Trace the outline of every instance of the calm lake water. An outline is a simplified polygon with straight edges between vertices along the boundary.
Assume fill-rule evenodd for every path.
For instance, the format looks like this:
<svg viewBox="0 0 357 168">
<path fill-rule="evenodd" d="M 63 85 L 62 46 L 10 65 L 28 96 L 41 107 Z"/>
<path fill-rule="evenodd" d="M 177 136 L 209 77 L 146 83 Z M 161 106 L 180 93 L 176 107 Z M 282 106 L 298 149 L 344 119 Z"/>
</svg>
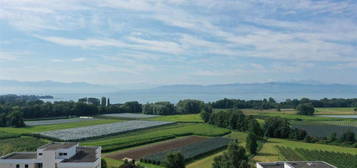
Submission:
<svg viewBox="0 0 357 168">
<path fill-rule="evenodd" d="M 326 117 L 341 118 L 346 118 L 357 119 L 357 115 L 318 115 L 322 117 Z"/>
<path fill-rule="evenodd" d="M 210 102 L 225 98 L 230 98 L 250 100 L 255 99 L 255 100 L 260 99 L 267 98 L 271 97 L 278 101 L 283 101 L 288 98 L 292 99 L 295 98 L 302 98 L 304 97 L 312 99 L 331 98 L 351 98 L 356 97 L 356 94 L 331 94 L 307 93 L 229 93 L 225 92 L 217 93 L 207 93 L 203 92 L 197 93 L 185 93 L 181 92 L 169 93 L 162 93 L 158 92 L 154 93 L 138 92 L 124 92 L 120 93 L 84 94 L 52 94 L 50 93 L 48 94 L 54 96 L 54 99 L 47 101 L 66 101 L 71 100 L 76 101 L 80 98 L 87 97 L 91 97 L 100 98 L 103 96 L 110 98 L 111 104 L 118 103 L 122 103 L 128 101 L 138 101 L 141 103 L 153 102 L 162 101 L 169 101 L 176 104 L 179 100 L 186 99 L 196 99 L 201 100 L 206 102 Z"/>
</svg>

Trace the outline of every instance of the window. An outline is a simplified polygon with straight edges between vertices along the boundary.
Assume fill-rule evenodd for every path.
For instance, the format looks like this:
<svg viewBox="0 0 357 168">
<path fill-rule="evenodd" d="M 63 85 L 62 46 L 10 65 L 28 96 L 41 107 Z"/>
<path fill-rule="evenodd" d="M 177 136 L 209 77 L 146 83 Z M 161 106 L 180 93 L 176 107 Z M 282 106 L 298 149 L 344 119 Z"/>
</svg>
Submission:
<svg viewBox="0 0 357 168">
<path fill-rule="evenodd" d="M 59 153 L 59 156 L 62 156 L 63 154 L 64 153 Z"/>
<path fill-rule="evenodd" d="M 25 164 L 25 168 L 29 168 L 28 164 Z"/>
<path fill-rule="evenodd" d="M 67 153 L 63 153 L 64 156 L 67 156 Z"/>
<path fill-rule="evenodd" d="M 42 156 L 44 154 L 40 153 L 39 152 L 39 156 Z"/>
<path fill-rule="evenodd" d="M 18 164 L 17 163 L 16 168 L 20 168 L 20 165 Z"/>
<path fill-rule="evenodd" d="M 39 163 L 38 166 L 38 168 L 43 168 L 43 164 L 41 163 Z"/>
</svg>

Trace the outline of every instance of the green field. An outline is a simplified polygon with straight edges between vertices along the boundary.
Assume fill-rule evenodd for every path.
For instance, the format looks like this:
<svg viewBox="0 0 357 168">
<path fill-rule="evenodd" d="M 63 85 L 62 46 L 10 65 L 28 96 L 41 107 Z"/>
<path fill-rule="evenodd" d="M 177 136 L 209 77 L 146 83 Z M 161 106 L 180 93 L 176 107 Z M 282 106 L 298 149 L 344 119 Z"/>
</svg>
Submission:
<svg viewBox="0 0 357 168">
<path fill-rule="evenodd" d="M 315 114 L 334 114 L 339 115 L 337 114 L 344 115 L 353 114 L 357 114 L 357 112 L 354 111 L 354 108 L 350 107 L 344 107 L 342 108 L 315 108 Z"/>
<path fill-rule="evenodd" d="M 4 127 L 0 127 L 0 131 L 3 132 L 19 134 L 31 133 L 47 131 L 63 129 L 72 128 L 89 126 L 93 125 L 106 124 L 110 123 L 119 122 L 123 120 L 113 119 L 102 119 L 100 120 L 92 120 L 79 122 L 67 123 L 50 125 L 30 126 L 22 128 Z"/>
<path fill-rule="evenodd" d="M 277 150 L 278 150 L 282 160 L 286 160 L 287 161 L 291 160 L 302 161 L 312 161 L 310 160 L 319 161 L 324 161 L 335 166 L 339 168 L 353 168 L 357 167 L 357 155 L 347 153 L 339 152 L 335 152 L 320 150 L 312 150 L 300 148 L 291 148 L 287 147 L 277 146 Z"/>
<path fill-rule="evenodd" d="M 311 150 L 322 150 L 326 151 L 335 152 L 347 153 L 356 155 L 357 153 L 357 148 L 353 148 L 338 146 L 322 144 L 310 143 L 301 142 L 282 139 L 273 138 L 269 138 L 267 143 L 264 144 L 263 147 L 253 159 L 257 162 L 270 162 L 277 161 L 281 160 L 280 155 L 281 155 L 276 147 L 279 146 L 294 148 L 301 148 Z"/>
<path fill-rule="evenodd" d="M 0 142 L 0 156 L 3 155 L 13 152 L 19 152 L 30 151 L 30 152 L 35 150 L 40 146 L 45 144 L 49 142 L 45 140 L 32 137 L 28 137 L 24 136 L 23 137 L 11 138 L 5 139 L 1 139 Z"/>
<path fill-rule="evenodd" d="M 110 136 L 93 140 L 81 142 L 82 145 L 98 145 L 102 146 L 104 152 L 107 152 L 119 149 L 136 146 L 168 139 L 174 138 L 180 136 L 190 135 L 211 136 L 221 136 L 230 133 L 230 130 L 224 128 L 220 128 L 206 124 L 192 123 L 181 123 L 177 124 L 155 128 L 137 131 L 131 132 L 125 134 L 114 136 Z"/>
<path fill-rule="evenodd" d="M 223 154 L 224 151 L 222 151 L 213 154 L 201 159 L 195 161 L 187 165 L 187 168 L 196 168 L 201 167 L 203 168 L 210 167 L 214 161 L 214 159 L 215 157 L 220 155 Z M 245 146 L 246 141 L 247 133 L 234 131 L 232 133 L 224 136 L 225 137 L 233 139 L 238 139 L 239 143 L 241 146 Z"/>
<path fill-rule="evenodd" d="M 200 116 L 199 114 L 187 114 L 185 115 L 173 115 L 161 116 L 148 119 L 149 120 L 159 121 L 163 121 L 180 122 L 184 122 L 203 123 L 203 121 Z"/>
<path fill-rule="evenodd" d="M 21 135 L 7 132 L 0 131 L 0 140 L 10 138 L 15 138 L 20 136 Z"/>
</svg>

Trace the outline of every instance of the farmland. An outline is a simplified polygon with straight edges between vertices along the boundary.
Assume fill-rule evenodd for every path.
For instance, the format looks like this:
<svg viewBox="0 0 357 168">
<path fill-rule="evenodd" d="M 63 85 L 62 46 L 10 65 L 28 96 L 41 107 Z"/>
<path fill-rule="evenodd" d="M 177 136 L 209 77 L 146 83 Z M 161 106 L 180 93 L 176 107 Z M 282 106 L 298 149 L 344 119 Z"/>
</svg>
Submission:
<svg viewBox="0 0 357 168">
<path fill-rule="evenodd" d="M 105 114 L 100 116 L 107 117 L 119 118 L 128 119 L 140 119 L 149 118 L 158 117 L 158 115 L 152 115 L 144 114 L 128 113 L 117 113 L 113 114 Z"/>
<path fill-rule="evenodd" d="M 310 122 L 295 122 L 293 125 L 294 128 L 297 128 L 306 130 L 308 133 L 310 135 L 318 137 L 325 137 L 329 136 L 333 133 L 335 133 L 338 135 L 336 136 L 341 136 L 344 132 L 351 131 L 353 131 L 356 135 L 357 133 L 357 128 L 356 126 L 340 125 L 327 124 L 316 122 L 318 123 Z"/>
<path fill-rule="evenodd" d="M 30 137 L 15 137 L 17 138 L 0 139 L 0 155 L 4 155 L 8 153 L 16 151 L 16 152 L 31 151 L 36 150 L 36 148 L 47 143 L 48 141 L 41 139 Z"/>
<path fill-rule="evenodd" d="M 93 126 L 83 127 L 77 128 L 65 129 L 53 131 L 43 132 L 39 133 L 39 135 L 56 139 L 64 141 L 75 140 L 80 140 L 109 135 L 121 133 L 123 133 L 136 130 L 141 129 L 153 127 L 165 125 L 172 124 L 172 122 L 154 121 L 147 121 L 131 120 L 133 121 L 118 122 L 120 123 L 105 124 Z"/>
<path fill-rule="evenodd" d="M 322 144 L 310 143 L 301 142 L 282 139 L 273 138 L 269 138 L 267 142 L 265 143 L 264 143 L 263 147 L 253 159 L 256 162 L 268 162 L 277 161 L 281 160 L 281 155 L 278 149 L 277 150 L 277 146 L 280 146 L 292 148 L 301 148 L 311 150 L 320 150 L 332 152 L 346 153 L 350 154 L 355 155 L 357 154 L 357 149 L 355 148 L 344 147 L 331 145 Z"/>
<path fill-rule="evenodd" d="M 173 152 L 180 152 L 184 157 L 187 161 L 191 160 L 213 151 L 216 151 L 223 148 L 228 145 L 228 143 L 232 140 L 225 138 L 218 137 L 216 138 L 210 138 L 205 140 L 180 147 L 170 150 L 150 155 L 146 156 L 142 159 L 145 162 L 161 164 L 166 158 L 166 155 Z"/>
<path fill-rule="evenodd" d="M 27 133 L 28 134 L 32 133 L 48 131 L 64 129 L 81 127 L 97 125 L 112 123 L 120 122 L 123 120 L 113 119 L 102 119 L 98 120 L 93 120 L 78 122 L 67 123 L 59 124 L 46 125 L 34 126 L 29 126 L 22 128 L 4 127 L 0 127 L 0 131 L 5 132 L 19 134 L 23 134 Z"/>
<path fill-rule="evenodd" d="M 72 118 L 70 119 L 64 119 L 48 120 L 31 121 L 25 121 L 25 124 L 28 126 L 33 126 L 44 125 L 61 124 L 68 123 L 79 122 L 93 120 L 97 120 L 93 118 Z"/>
<path fill-rule="evenodd" d="M 209 125 L 205 124 L 181 123 L 178 124 L 170 125 L 154 128 L 132 132 L 127 133 L 122 135 L 113 136 L 109 136 L 97 139 L 82 142 L 81 145 L 101 145 L 104 152 L 108 152 L 120 149 L 151 143 L 174 138 L 181 136 L 193 135 L 206 136 L 222 136 L 230 133 L 230 130 Z"/>
<path fill-rule="evenodd" d="M 185 115 L 173 115 L 161 116 L 153 118 L 150 118 L 150 120 L 161 121 L 167 121 L 189 123 L 203 123 L 203 120 L 201 118 L 199 114 L 187 114 Z"/>
<path fill-rule="evenodd" d="M 313 160 L 324 161 L 333 165 L 340 168 L 350 168 L 357 167 L 357 155 L 347 153 L 318 150 L 312 150 L 300 148 L 294 148 L 284 147 L 278 146 L 277 149 L 284 160 L 302 160 L 300 161 L 309 160 Z"/>
<path fill-rule="evenodd" d="M 203 137 L 195 136 L 194 136 L 189 136 L 187 137 L 179 138 L 172 140 L 170 140 L 163 142 L 155 144 L 128 150 L 125 151 L 112 153 L 108 155 L 109 158 L 118 159 L 116 160 L 121 160 L 126 157 L 138 160 L 147 155 L 153 154 L 165 151 L 170 150 L 187 145 L 198 142 L 200 142 L 208 138 Z"/>
<path fill-rule="evenodd" d="M 0 131 L 0 139 L 14 138 L 19 137 L 19 134 L 17 134 L 5 132 Z"/>
</svg>

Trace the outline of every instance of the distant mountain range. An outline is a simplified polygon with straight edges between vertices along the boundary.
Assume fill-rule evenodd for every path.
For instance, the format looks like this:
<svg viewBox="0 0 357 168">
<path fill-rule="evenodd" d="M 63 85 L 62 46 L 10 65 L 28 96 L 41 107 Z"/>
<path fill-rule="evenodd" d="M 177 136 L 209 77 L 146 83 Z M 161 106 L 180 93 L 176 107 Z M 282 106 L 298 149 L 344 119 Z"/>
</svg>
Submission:
<svg viewBox="0 0 357 168">
<path fill-rule="evenodd" d="M 64 93 L 62 92 L 68 93 L 75 92 L 73 93 L 97 92 L 101 90 L 105 90 L 108 91 L 112 88 L 106 86 L 91 84 L 83 82 L 74 82 L 70 83 L 51 81 L 27 81 L 5 80 L 0 80 L 0 93 L 5 94 L 9 93 L 20 94 L 28 94 L 49 93 Z"/>
<path fill-rule="evenodd" d="M 286 82 L 270 82 L 266 83 L 250 83 L 246 84 L 240 83 L 227 84 L 205 85 L 173 85 L 161 86 L 156 88 L 150 89 L 145 90 L 151 92 L 158 92 L 156 91 L 165 92 L 169 92 L 173 93 L 178 92 L 196 92 L 219 93 L 333 93 L 340 92 L 353 93 L 357 93 L 357 85 L 335 84 L 308 83 Z"/>
<path fill-rule="evenodd" d="M 69 83 L 50 81 L 46 81 L 28 82 L 8 80 L 0 80 L 0 94 L 7 94 L 11 93 L 18 94 L 38 94 L 42 95 L 47 94 L 77 94 L 81 96 L 91 95 L 89 94 L 106 95 L 110 94 L 113 97 L 118 96 L 118 100 L 123 100 L 130 96 L 130 100 L 142 99 L 142 101 L 161 100 L 169 99 L 175 101 L 184 98 L 197 98 L 211 100 L 227 97 L 230 98 L 257 99 L 262 98 L 273 97 L 283 99 L 290 98 L 310 97 L 308 98 L 339 97 L 343 98 L 352 97 L 357 97 L 357 85 L 337 84 L 325 84 L 317 82 L 306 81 L 300 82 L 278 82 L 256 83 L 240 83 L 226 84 L 204 85 L 170 85 L 141 89 L 129 90 L 119 86 L 100 85 L 85 83 L 86 82 Z"/>
</svg>

